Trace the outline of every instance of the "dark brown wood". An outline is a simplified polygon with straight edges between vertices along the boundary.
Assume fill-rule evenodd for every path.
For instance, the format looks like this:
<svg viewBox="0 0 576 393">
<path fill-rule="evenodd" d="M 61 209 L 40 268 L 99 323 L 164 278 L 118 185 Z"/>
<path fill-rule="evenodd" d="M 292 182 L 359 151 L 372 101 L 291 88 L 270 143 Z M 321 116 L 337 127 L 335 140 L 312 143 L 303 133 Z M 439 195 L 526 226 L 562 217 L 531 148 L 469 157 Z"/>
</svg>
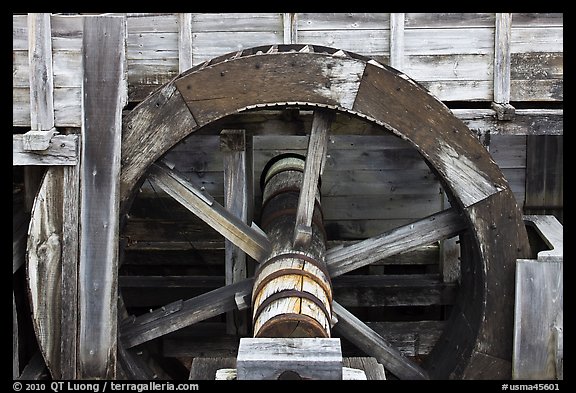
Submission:
<svg viewBox="0 0 576 393">
<path fill-rule="evenodd" d="M 150 314 L 145 315 L 141 318 L 137 317 L 132 323 L 123 326 L 120 335 L 120 341 L 125 348 L 130 348 L 190 325 L 232 310 L 236 308 L 235 296 L 238 294 L 248 296 L 252 287 L 253 279 L 246 279 L 246 280 L 211 291 L 183 302 L 181 308 L 177 311 L 166 314 L 164 310 L 159 309 L 154 312 L 161 315 L 157 318 L 150 320 Z"/>
<path fill-rule="evenodd" d="M 94 378 L 114 378 L 116 374 L 117 290 L 119 211 L 119 178 L 121 166 L 121 113 L 127 99 L 125 65 L 125 18 L 109 16 L 86 16 L 84 20 L 82 53 L 84 70 L 83 87 L 82 167 L 81 172 L 80 254 L 78 290 L 79 296 L 78 377 L 83 379 Z"/>
<path fill-rule="evenodd" d="M 407 358 L 396 348 L 371 329 L 364 323 L 335 301 L 333 305 L 338 322 L 334 327 L 335 332 L 341 335 L 353 343 L 369 355 L 374 357 L 392 373 L 400 379 L 428 379 L 427 372 L 415 363 Z"/>
</svg>

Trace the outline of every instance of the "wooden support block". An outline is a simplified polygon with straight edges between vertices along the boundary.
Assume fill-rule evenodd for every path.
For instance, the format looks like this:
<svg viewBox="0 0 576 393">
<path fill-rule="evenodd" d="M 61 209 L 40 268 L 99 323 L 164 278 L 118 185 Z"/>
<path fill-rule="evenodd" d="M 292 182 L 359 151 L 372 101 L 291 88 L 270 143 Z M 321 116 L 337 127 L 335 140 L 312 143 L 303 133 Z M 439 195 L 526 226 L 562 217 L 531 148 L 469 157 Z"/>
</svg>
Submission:
<svg viewBox="0 0 576 393">
<path fill-rule="evenodd" d="M 339 338 L 242 338 L 239 345 L 237 361 L 237 380 L 272 380 L 281 379 L 289 373 L 294 373 L 302 379 L 329 380 L 342 380 L 342 356 Z"/>
<path fill-rule="evenodd" d="M 24 151 L 40 151 L 47 150 L 50 144 L 52 138 L 57 132 L 55 128 L 53 128 L 47 131 L 35 131 L 31 130 L 24 134 L 22 139 L 23 147 Z"/>
<path fill-rule="evenodd" d="M 21 134 L 13 135 L 13 166 L 48 165 L 76 165 L 78 161 L 78 135 L 54 135 L 48 141 L 48 147 L 41 149 L 25 149 L 25 141 L 27 137 L 32 131 L 25 134 Z M 38 146 L 38 144 L 29 141 L 29 146 Z M 34 131 L 34 133 L 44 133 L 38 132 Z"/>
<path fill-rule="evenodd" d="M 538 254 L 537 259 L 540 261 L 563 261 L 563 226 L 554 215 L 524 215 L 524 220 L 526 224 L 534 227 L 543 240 L 549 248 L 549 250 L 541 251 Z"/>
<path fill-rule="evenodd" d="M 511 104 L 507 103 L 500 103 L 492 102 L 491 107 L 492 105 L 492 109 L 494 109 L 497 119 L 503 121 L 510 121 L 514 119 L 515 113 L 515 109 Z"/>
</svg>

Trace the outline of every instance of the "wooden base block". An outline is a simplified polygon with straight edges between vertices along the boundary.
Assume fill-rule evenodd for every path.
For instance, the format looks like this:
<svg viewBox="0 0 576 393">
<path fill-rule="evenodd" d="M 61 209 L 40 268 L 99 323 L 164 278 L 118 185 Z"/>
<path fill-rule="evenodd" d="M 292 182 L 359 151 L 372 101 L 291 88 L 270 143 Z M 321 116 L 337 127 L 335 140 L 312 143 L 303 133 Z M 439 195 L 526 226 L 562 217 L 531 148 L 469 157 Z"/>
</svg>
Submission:
<svg viewBox="0 0 576 393">
<path fill-rule="evenodd" d="M 342 357 L 340 339 L 336 338 L 242 338 L 239 345 L 237 361 L 237 380 L 272 380 L 288 378 L 295 379 L 342 380 Z"/>
</svg>

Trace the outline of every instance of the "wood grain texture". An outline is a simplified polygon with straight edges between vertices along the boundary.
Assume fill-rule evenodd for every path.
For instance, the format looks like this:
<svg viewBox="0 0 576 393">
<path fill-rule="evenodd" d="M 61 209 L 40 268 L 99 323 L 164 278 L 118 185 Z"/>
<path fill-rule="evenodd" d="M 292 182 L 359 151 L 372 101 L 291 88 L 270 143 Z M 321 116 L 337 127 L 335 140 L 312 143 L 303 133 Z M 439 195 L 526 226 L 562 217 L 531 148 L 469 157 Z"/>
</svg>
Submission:
<svg viewBox="0 0 576 393">
<path fill-rule="evenodd" d="M 512 26 L 512 14 L 508 13 L 496 13 L 495 40 L 494 63 L 494 102 L 501 104 L 508 104 L 510 100 L 510 79 L 511 57 L 510 45 Z"/>
<path fill-rule="evenodd" d="M 23 134 L 13 135 L 13 146 L 12 157 L 14 166 L 27 165 L 76 165 L 78 162 L 78 136 L 74 135 L 56 135 L 51 138 L 48 149 L 40 151 L 25 151 L 23 144 Z"/>
<path fill-rule="evenodd" d="M 80 217 L 80 261 L 78 271 L 79 278 L 78 287 L 79 296 L 78 377 L 83 378 L 114 378 L 116 374 L 117 295 L 119 210 L 119 188 L 122 118 L 122 111 L 127 99 L 127 87 L 125 77 L 125 19 L 121 17 L 94 16 L 84 18 L 83 51 L 84 78 L 82 160 L 81 179 L 82 187 L 80 195 L 81 210 Z"/>
<path fill-rule="evenodd" d="M 563 261 L 547 262 L 522 259 L 517 262 L 516 281 L 516 293 L 514 332 L 514 341 L 512 371 L 513 378 L 517 379 L 540 380 L 552 380 L 558 378 L 557 362 L 559 354 L 557 350 L 558 346 L 556 341 L 555 328 L 563 329 Z"/>
</svg>

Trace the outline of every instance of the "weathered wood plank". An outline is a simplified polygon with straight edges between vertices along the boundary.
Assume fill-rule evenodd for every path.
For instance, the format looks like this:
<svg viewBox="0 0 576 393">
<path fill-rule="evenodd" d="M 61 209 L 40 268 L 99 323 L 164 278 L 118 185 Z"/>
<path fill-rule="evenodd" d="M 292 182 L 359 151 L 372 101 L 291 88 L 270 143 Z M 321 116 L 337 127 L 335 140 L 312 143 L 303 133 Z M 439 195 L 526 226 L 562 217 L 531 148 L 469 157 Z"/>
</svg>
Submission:
<svg viewBox="0 0 576 393">
<path fill-rule="evenodd" d="M 552 261 L 563 260 L 563 227 L 560 223 L 557 218 L 551 215 L 524 215 L 524 220 L 527 225 L 533 226 L 549 248 L 548 250 L 538 252 L 537 259 L 540 261 Z"/>
<path fill-rule="evenodd" d="M 504 105 L 509 104 L 510 98 L 510 86 L 511 56 L 510 47 L 512 24 L 511 22 L 512 18 L 512 13 L 496 13 L 495 40 L 494 63 L 494 96 L 493 103 Z M 502 117 L 498 116 L 499 120 L 510 120 L 509 116 Z M 513 116 L 513 110 L 511 115 Z"/>
<path fill-rule="evenodd" d="M 418 29 L 406 28 L 405 33 L 405 51 L 406 55 L 437 55 L 460 54 L 492 54 L 494 49 L 494 28 L 471 28 L 463 27 L 456 29 L 429 28 L 423 29 Z"/>
<path fill-rule="evenodd" d="M 404 35 L 405 13 L 390 13 L 390 58 L 389 65 L 393 68 L 404 71 Z"/>
<path fill-rule="evenodd" d="M 178 140 L 189 133 L 197 125 L 172 82 L 157 90 L 149 99 L 132 110 L 123 120 L 122 145 L 121 199 L 121 206 L 123 211 L 131 195 L 132 189 L 149 165 L 160 157 L 162 149 L 158 149 L 158 146 L 172 146 Z"/>
<path fill-rule="evenodd" d="M 389 25 L 390 13 L 298 13 L 298 29 L 303 31 L 308 30 L 372 30 L 378 29 L 389 30 Z"/>
<path fill-rule="evenodd" d="M 324 168 L 326 157 L 329 131 L 332 117 L 329 112 L 318 110 L 314 112 L 314 117 L 310 134 L 303 176 L 299 196 L 295 220 L 293 245 L 295 248 L 300 247 L 307 247 L 310 243 L 312 236 L 312 220 L 315 206 L 319 180 Z"/>
<path fill-rule="evenodd" d="M 180 73 L 192 67 L 193 61 L 193 53 L 192 49 L 193 45 L 192 36 L 192 13 L 180 13 L 178 16 L 178 29 L 179 33 L 178 42 L 178 56 L 179 60 L 178 67 L 178 72 Z"/>
<path fill-rule="evenodd" d="M 386 380 L 385 371 L 383 366 L 376 361 L 376 359 L 368 357 L 343 357 L 343 366 L 356 370 L 361 370 L 365 373 L 365 377 L 359 379 L 374 380 Z"/>
<path fill-rule="evenodd" d="M 299 30 L 298 35 L 298 41 L 302 43 L 311 42 L 315 44 L 350 51 L 373 58 L 379 61 L 389 57 L 390 41 L 390 31 L 382 19 L 382 29 L 364 30 Z"/>
<path fill-rule="evenodd" d="M 282 24 L 283 20 L 282 13 L 265 13 L 252 12 L 248 13 L 196 13 L 192 14 L 192 19 L 194 28 L 194 32 L 263 32 L 282 31 Z"/>
<path fill-rule="evenodd" d="M 34 329 L 42 355 L 46 360 L 46 364 L 53 378 L 60 379 L 60 342 L 61 308 L 59 302 L 61 298 L 60 290 L 61 272 L 62 226 L 63 214 L 62 210 L 63 202 L 63 167 L 49 167 L 44 177 L 32 210 L 27 243 L 27 273 L 28 287 L 30 294 L 30 305 Z"/>
<path fill-rule="evenodd" d="M 451 237 L 455 235 L 466 227 L 462 218 L 454 211 L 450 209 L 425 218 L 407 226 L 400 227 L 376 237 L 345 247 L 337 247 L 327 251 L 326 258 L 328 269 L 332 278 L 397 253 L 409 251 L 421 246 Z"/>
<path fill-rule="evenodd" d="M 563 261 L 549 262 L 522 259 L 517 261 L 516 282 L 516 290 L 513 361 L 512 366 L 512 375 L 514 379 L 542 380 L 557 379 L 558 375 L 556 370 L 557 344 L 554 335 L 554 328 L 564 329 L 561 314 L 563 314 Z"/>
<path fill-rule="evenodd" d="M 484 27 L 488 28 L 494 26 L 494 13 L 406 13 L 406 28 L 461 28 Z"/>
<path fill-rule="evenodd" d="M 52 56 L 51 18 L 49 13 L 30 13 L 28 16 L 28 41 L 29 45 L 28 52 L 29 57 L 30 81 L 30 103 L 31 129 L 39 131 L 48 131 L 54 128 L 54 94 Z"/>
<path fill-rule="evenodd" d="M 298 14 L 294 13 L 282 13 L 283 23 L 283 44 L 293 44 L 297 43 L 298 29 Z"/>
<path fill-rule="evenodd" d="M 538 52 L 563 52 L 563 26 L 546 26 L 544 27 L 512 27 L 510 47 L 511 53 Z"/>
<path fill-rule="evenodd" d="M 116 374 L 117 308 L 118 235 L 119 225 L 119 185 L 122 119 L 122 109 L 127 99 L 127 89 L 125 77 L 125 17 L 93 16 L 84 18 L 83 49 L 84 80 L 83 90 L 82 165 L 81 174 L 80 253 L 78 291 L 79 295 L 78 378 L 114 378 Z"/>
<path fill-rule="evenodd" d="M 181 308 L 177 311 L 167 314 L 161 309 L 155 311 L 156 314 L 160 313 L 161 315 L 150 321 L 150 315 L 144 315 L 144 318 L 138 316 L 131 324 L 123 326 L 120 335 L 120 340 L 125 348 L 130 348 L 166 334 L 196 323 L 232 310 L 236 308 L 235 296 L 249 296 L 252 289 L 253 279 L 246 279 L 246 280 L 214 290 L 182 302 Z"/>
<path fill-rule="evenodd" d="M 252 184 L 251 179 L 252 167 L 248 160 L 246 135 L 244 130 L 223 130 L 220 136 L 220 149 L 223 153 L 224 165 L 224 207 L 232 214 L 236 216 L 243 222 L 247 224 L 249 211 L 253 202 L 251 195 Z M 225 238 L 225 268 L 226 286 L 247 278 L 246 254 L 237 246 Z M 244 311 L 238 311 L 227 314 L 227 332 L 231 334 L 246 335 L 248 331 L 248 314 Z"/>
<path fill-rule="evenodd" d="M 48 149 L 39 151 L 27 151 L 24 149 L 23 134 L 13 135 L 13 166 L 28 165 L 76 165 L 78 161 L 78 135 L 56 135 L 51 138 Z"/>
<path fill-rule="evenodd" d="M 280 338 L 241 338 L 239 347 L 236 366 L 238 380 L 274 380 L 281 379 L 286 370 L 297 374 L 297 379 L 328 380 L 342 380 L 342 355 L 339 338 Z"/>
<path fill-rule="evenodd" d="M 150 179 L 167 193 L 234 244 L 258 261 L 264 260 L 270 252 L 270 245 L 268 239 L 260 232 L 246 224 L 240 219 L 229 212 L 209 195 L 174 171 L 169 169 L 166 165 L 154 164 L 150 169 L 148 177 Z"/>
<path fill-rule="evenodd" d="M 78 311 L 78 286 L 79 240 L 79 213 L 80 165 L 64 168 L 63 181 L 63 212 L 62 235 L 62 250 L 61 263 L 62 267 L 61 286 L 61 341 L 60 345 L 61 357 L 61 362 L 60 366 L 62 379 L 76 379 L 77 369 Z"/>
<path fill-rule="evenodd" d="M 368 354 L 372 356 L 392 373 L 400 379 L 428 379 L 427 373 L 420 366 L 406 358 L 398 349 L 394 347 L 373 330 L 338 303 L 334 301 L 333 305 L 334 311 L 337 316 L 338 322 L 334 327 L 335 332 L 343 336 Z"/>
</svg>

